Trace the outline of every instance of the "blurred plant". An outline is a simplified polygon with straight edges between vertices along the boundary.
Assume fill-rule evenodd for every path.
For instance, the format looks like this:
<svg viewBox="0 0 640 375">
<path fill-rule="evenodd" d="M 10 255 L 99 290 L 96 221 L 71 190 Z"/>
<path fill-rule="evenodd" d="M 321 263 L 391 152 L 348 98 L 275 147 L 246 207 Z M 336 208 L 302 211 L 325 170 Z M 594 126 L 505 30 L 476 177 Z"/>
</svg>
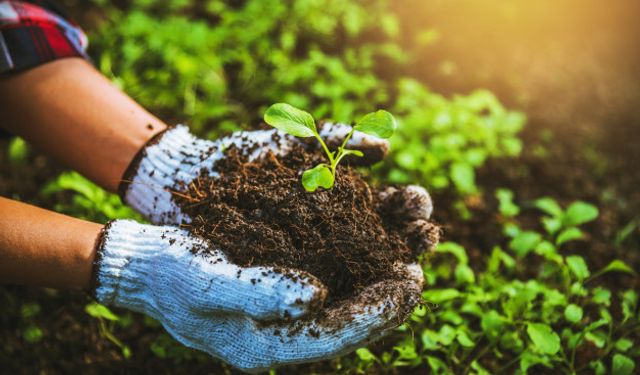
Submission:
<svg viewBox="0 0 640 375">
<path fill-rule="evenodd" d="M 100 222 L 105 222 L 112 219 L 127 218 L 142 220 L 141 216 L 127 206 L 124 205 L 116 194 L 109 193 L 76 172 L 65 172 L 55 180 L 47 184 L 41 192 L 46 196 L 57 194 L 60 196 L 55 206 L 56 211 L 89 220 Z M 65 201 L 62 195 L 65 193 L 73 193 L 67 203 L 61 203 Z"/>
<path fill-rule="evenodd" d="M 363 371 L 388 370 L 394 367 L 410 367 L 425 366 L 435 373 L 467 373 L 482 374 L 512 372 L 525 373 L 535 367 L 537 372 L 552 371 L 570 373 L 589 371 L 596 373 L 633 374 L 640 353 L 629 336 L 640 326 L 637 291 L 629 289 L 615 296 L 608 289 L 594 285 L 593 280 L 608 272 L 635 273 L 631 268 L 619 260 L 614 260 L 607 266 L 592 274 L 583 257 L 576 255 L 562 255 L 559 250 L 562 245 L 583 238 L 579 226 L 596 219 L 598 211 L 593 205 L 577 201 L 564 210 L 550 198 L 539 199 L 533 203 L 546 214 L 539 220 L 548 229 L 542 233 L 522 230 L 515 224 L 520 209 L 512 200 L 513 196 L 501 188 L 501 214 L 512 218 L 505 223 L 505 232 L 509 240 L 509 252 L 494 246 L 484 269 L 475 271 L 470 267 L 466 249 L 459 244 L 446 242 L 439 245 L 431 265 L 424 268 L 429 287 L 422 295 L 427 304 L 415 310 L 410 322 L 401 327 L 397 345 L 390 351 L 377 353 L 365 348 L 359 349 L 349 365 Z M 577 362 L 578 353 L 591 352 L 589 363 Z"/>
<path fill-rule="evenodd" d="M 10 142 L 8 146 L 8 157 L 10 162 L 16 164 L 20 164 L 24 163 L 27 159 L 29 155 L 29 147 L 26 142 L 22 138 L 18 137 L 14 137 Z"/>
<path fill-rule="evenodd" d="M 392 139 L 390 161 L 383 170 L 384 175 L 392 182 L 401 183 L 418 182 L 436 191 L 451 186 L 462 195 L 478 193 L 479 189 L 475 181 L 475 170 L 483 166 L 487 159 L 498 157 L 514 157 L 520 154 L 522 144 L 517 135 L 524 125 L 525 117 L 522 113 L 506 110 L 492 93 L 485 91 L 477 91 L 468 96 L 456 96 L 450 100 L 431 92 L 419 82 L 411 79 L 403 79 L 398 82 L 397 100 L 391 110 L 398 116 L 400 125 L 396 137 Z"/>
<path fill-rule="evenodd" d="M 131 357 L 132 353 L 130 347 L 117 338 L 113 332 L 116 324 L 117 324 L 125 328 L 131 324 L 132 320 L 131 314 L 127 314 L 123 318 L 115 314 L 107 307 L 96 302 L 92 302 L 85 306 L 85 312 L 98 320 L 100 334 L 118 347 L 121 351 L 124 358 L 127 359 Z"/>
</svg>

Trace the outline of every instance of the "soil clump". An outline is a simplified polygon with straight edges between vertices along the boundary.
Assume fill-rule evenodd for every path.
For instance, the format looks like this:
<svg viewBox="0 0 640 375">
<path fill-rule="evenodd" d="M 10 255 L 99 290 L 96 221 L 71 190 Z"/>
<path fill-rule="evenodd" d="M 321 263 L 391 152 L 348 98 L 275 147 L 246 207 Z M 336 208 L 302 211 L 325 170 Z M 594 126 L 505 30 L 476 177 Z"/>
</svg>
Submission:
<svg viewBox="0 0 640 375">
<path fill-rule="evenodd" d="M 208 240 L 223 251 L 231 261 L 243 267 L 264 266 L 293 268 L 305 271 L 315 276 L 326 285 L 329 291 L 327 304 L 343 300 L 357 293 L 367 286 L 385 280 L 396 280 L 401 277 L 393 268 L 395 262 L 412 263 L 426 249 L 418 244 L 415 233 L 406 233 L 408 225 L 398 209 L 398 199 L 391 198 L 381 199 L 378 188 L 372 187 L 350 166 L 338 168 L 335 186 L 329 190 L 319 190 L 312 193 L 306 192 L 300 182 L 302 171 L 322 161 L 322 155 L 297 146 L 283 158 L 270 153 L 252 162 L 237 149 L 232 147 L 226 150 L 226 156 L 214 166 L 220 175 L 211 176 L 204 169 L 197 179 L 174 195 L 174 200 L 193 221 L 185 227 L 194 234 Z M 421 235 L 427 233 L 431 244 L 436 243 L 439 230 L 435 224 L 427 223 L 428 228 L 420 228 Z"/>
</svg>

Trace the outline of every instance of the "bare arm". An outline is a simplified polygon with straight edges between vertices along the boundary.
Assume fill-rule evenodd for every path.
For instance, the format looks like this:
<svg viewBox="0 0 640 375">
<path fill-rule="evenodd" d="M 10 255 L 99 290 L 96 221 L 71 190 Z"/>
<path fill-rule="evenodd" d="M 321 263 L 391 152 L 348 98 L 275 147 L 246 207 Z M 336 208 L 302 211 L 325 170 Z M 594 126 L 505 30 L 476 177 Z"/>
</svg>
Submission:
<svg viewBox="0 0 640 375">
<path fill-rule="evenodd" d="M 124 172 L 140 148 L 153 136 L 164 129 L 166 125 L 113 85 L 87 62 L 79 58 L 67 58 L 48 63 L 24 72 L 0 79 L 0 127 L 24 138 L 38 148 L 86 176 L 111 191 L 116 191 Z"/>
<path fill-rule="evenodd" d="M 90 283 L 95 243 L 102 227 L 101 225 L 73 218 L 0 197 L 0 268 L 0 282 L 27 285 L 33 285 L 69 289 L 89 289 Z"/>
</svg>

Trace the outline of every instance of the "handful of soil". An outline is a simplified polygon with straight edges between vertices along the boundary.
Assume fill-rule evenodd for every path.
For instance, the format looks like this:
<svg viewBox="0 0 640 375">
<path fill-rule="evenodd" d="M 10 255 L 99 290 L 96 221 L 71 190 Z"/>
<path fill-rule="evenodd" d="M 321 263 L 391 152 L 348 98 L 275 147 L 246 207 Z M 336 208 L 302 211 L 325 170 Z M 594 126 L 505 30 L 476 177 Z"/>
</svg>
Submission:
<svg viewBox="0 0 640 375">
<path fill-rule="evenodd" d="M 255 266 L 287 267 L 303 270 L 315 276 L 327 286 L 329 292 L 327 301 L 329 305 L 356 294 L 365 287 L 377 282 L 402 277 L 393 272 L 393 264 L 399 262 L 413 263 L 424 249 L 418 244 L 425 243 L 424 234 L 428 236 L 427 243 L 436 244 L 439 228 L 428 222 L 427 227 L 413 233 L 407 232 L 407 225 L 398 209 L 398 200 L 392 197 L 382 200 L 377 189 L 371 187 L 356 171 L 349 167 L 339 167 L 335 186 L 329 190 L 319 190 L 313 193 L 306 192 L 300 182 L 302 171 L 323 160 L 320 153 L 309 152 L 299 145 L 282 158 L 269 153 L 264 157 L 250 162 L 239 150 L 232 147 L 226 150 L 226 157 L 214 166 L 220 175 L 212 177 L 205 171 L 193 182 L 173 196 L 180 209 L 192 218 L 192 223 L 184 226 L 195 235 L 205 238 L 222 250 L 232 262 L 244 267 Z"/>
</svg>

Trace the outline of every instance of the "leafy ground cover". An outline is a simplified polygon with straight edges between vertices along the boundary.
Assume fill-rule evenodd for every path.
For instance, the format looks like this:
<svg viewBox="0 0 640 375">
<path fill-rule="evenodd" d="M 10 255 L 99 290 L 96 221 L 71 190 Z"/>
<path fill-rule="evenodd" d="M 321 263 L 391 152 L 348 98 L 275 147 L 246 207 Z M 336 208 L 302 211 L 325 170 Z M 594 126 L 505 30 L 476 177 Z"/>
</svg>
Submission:
<svg viewBox="0 0 640 375">
<path fill-rule="evenodd" d="M 640 139 L 638 56 L 633 53 L 639 34 L 631 16 L 637 9 L 630 2 L 599 11 L 595 1 L 540 2 L 515 6 L 492 0 L 476 6 L 464 1 L 430 1 L 421 6 L 409 1 L 287 1 L 265 0 L 225 1 L 95 1 L 84 3 L 66 1 L 92 36 L 92 55 L 97 66 L 124 90 L 168 121 L 187 121 L 199 135 L 213 137 L 233 129 L 255 127 L 269 104 L 282 101 L 310 110 L 314 117 L 348 121 L 380 107 L 389 108 L 399 122 L 389 158 L 369 175 L 373 182 L 421 183 L 433 193 L 436 220 L 444 226 L 444 241 L 423 265 L 428 282 L 423 293 L 424 302 L 406 323 L 383 341 L 337 360 L 281 369 L 276 373 L 526 373 L 597 373 L 632 374 L 638 371 L 640 321 L 638 303 L 640 261 L 638 149 L 633 140 Z M 178 345 L 153 321 L 142 316 L 97 305 L 82 295 L 8 286 L 0 288 L 0 363 L 10 373 L 98 371 L 117 368 L 138 372 L 233 372 L 226 365 Z M 28 201 L 101 223 L 110 218 L 137 217 L 117 199 L 81 177 L 48 161 L 17 138 L 3 142 L 0 154 L 0 194 Z"/>
</svg>

